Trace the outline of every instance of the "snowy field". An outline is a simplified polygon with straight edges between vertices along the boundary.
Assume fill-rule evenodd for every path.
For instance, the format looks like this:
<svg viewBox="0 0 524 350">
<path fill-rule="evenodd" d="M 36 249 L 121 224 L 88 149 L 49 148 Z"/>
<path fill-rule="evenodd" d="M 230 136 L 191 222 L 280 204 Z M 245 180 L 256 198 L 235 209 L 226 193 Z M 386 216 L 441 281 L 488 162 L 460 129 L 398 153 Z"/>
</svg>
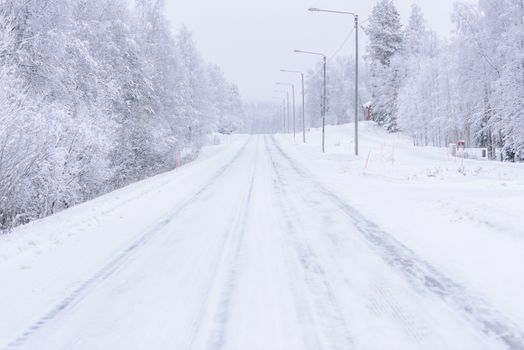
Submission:
<svg viewBox="0 0 524 350">
<path fill-rule="evenodd" d="M 320 131 L 308 132 L 308 144 L 295 143 L 290 135 L 231 136 L 220 145 L 205 148 L 198 160 L 178 170 L 143 181 L 0 236 L 0 333 L 0 349 L 444 349 L 524 349 L 524 275 L 521 270 L 524 265 L 524 165 L 449 158 L 446 149 L 414 148 L 403 135 L 390 135 L 368 123 L 361 124 L 361 157 L 352 156 L 352 125 L 327 128 L 327 154 L 320 153 Z"/>
</svg>

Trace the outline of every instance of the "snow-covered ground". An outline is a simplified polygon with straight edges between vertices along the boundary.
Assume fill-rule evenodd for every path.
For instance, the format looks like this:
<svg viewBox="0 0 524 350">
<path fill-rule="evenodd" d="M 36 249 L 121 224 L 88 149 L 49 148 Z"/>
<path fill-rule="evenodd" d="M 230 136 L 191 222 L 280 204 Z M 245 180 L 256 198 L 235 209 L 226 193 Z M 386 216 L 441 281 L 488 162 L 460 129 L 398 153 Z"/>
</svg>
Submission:
<svg viewBox="0 0 524 350">
<path fill-rule="evenodd" d="M 452 157 L 446 148 L 424 147 L 414 147 L 410 139 L 402 134 L 389 134 L 371 122 L 360 123 L 360 157 L 354 157 L 354 125 L 328 126 L 326 130 L 326 155 L 320 153 L 321 132 L 313 128 L 306 146 L 297 142 L 294 147 L 285 147 L 287 151 L 321 181 L 337 192 L 341 197 L 370 219 L 450 276 L 462 281 L 490 299 L 505 313 L 524 325 L 524 304 L 521 300 L 524 292 L 524 164 L 518 164 L 471 160 Z M 285 135 L 282 139 L 284 144 L 291 144 L 293 138 Z"/>
<path fill-rule="evenodd" d="M 352 126 L 327 127 L 327 154 L 320 153 L 319 130 L 309 132 L 306 146 L 294 141 L 290 135 L 227 137 L 221 146 L 207 147 L 197 161 L 170 173 L 137 183 L 0 237 L 0 349 L 396 349 L 524 349 L 524 273 L 524 230 L 520 223 L 524 215 L 524 166 L 453 159 L 444 149 L 415 148 L 401 135 L 390 135 L 368 123 L 362 123 L 360 158 L 353 157 Z"/>
</svg>

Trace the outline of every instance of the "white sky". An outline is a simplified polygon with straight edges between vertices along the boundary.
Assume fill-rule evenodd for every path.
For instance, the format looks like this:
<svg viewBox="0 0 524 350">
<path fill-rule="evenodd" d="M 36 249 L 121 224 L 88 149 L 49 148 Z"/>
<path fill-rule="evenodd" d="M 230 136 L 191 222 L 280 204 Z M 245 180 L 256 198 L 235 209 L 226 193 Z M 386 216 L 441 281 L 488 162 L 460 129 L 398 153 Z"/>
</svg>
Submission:
<svg viewBox="0 0 524 350">
<path fill-rule="evenodd" d="M 306 70 L 312 66 L 317 58 L 293 53 L 295 49 L 323 52 L 330 56 L 334 53 L 353 28 L 353 18 L 349 16 L 307 12 L 307 8 L 316 7 L 351 11 L 359 13 L 362 21 L 366 20 L 377 0 L 182 0 L 167 0 L 167 15 L 175 30 L 184 24 L 193 32 L 198 47 L 207 61 L 218 64 L 224 71 L 228 80 L 237 84 L 243 97 L 249 99 L 270 99 L 275 96 L 275 81 L 299 81 L 291 75 L 280 73 L 281 68 L 300 70 Z M 401 14 L 403 23 L 407 21 L 412 3 L 416 3 L 421 6 L 429 26 L 442 36 L 448 36 L 452 28 L 450 14 L 455 0 L 396 0 L 395 3 Z M 352 53 L 354 49 L 354 37 L 346 45 L 342 53 Z M 361 42 L 360 49 L 364 54 L 365 43 Z M 361 37 L 364 41 L 364 33 L 360 30 Z"/>
</svg>

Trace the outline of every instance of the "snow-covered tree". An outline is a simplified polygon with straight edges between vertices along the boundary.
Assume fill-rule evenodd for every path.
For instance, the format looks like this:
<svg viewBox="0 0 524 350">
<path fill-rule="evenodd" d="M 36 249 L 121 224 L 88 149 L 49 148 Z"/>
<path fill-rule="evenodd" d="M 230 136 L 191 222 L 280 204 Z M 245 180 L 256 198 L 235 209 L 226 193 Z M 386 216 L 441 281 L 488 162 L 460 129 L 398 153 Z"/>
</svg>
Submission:
<svg viewBox="0 0 524 350">
<path fill-rule="evenodd" d="M 421 28 L 420 11 L 414 11 L 406 32 L 406 38 L 403 50 L 404 72 L 399 99 L 399 111 L 398 115 L 400 127 L 412 135 L 416 144 L 426 144 L 443 145 L 463 139 L 471 146 L 487 147 L 490 158 L 500 155 L 502 159 L 512 160 L 521 158 L 523 153 L 524 97 L 524 32 L 523 28 L 524 2 L 520 0 L 481 1 L 477 5 L 467 2 L 456 3 L 452 16 L 456 27 L 455 34 L 451 41 L 446 43 L 440 41 L 429 31 Z"/>
<path fill-rule="evenodd" d="M 371 87 L 374 118 L 380 124 L 385 126 L 389 131 L 397 131 L 397 123 L 396 119 L 397 111 L 397 100 L 401 77 L 400 67 L 401 63 L 397 54 L 401 51 L 403 38 L 402 27 L 400 21 L 400 16 L 393 2 L 389 0 L 380 0 L 375 6 L 369 18 L 369 23 L 365 30 L 368 37 L 368 58 L 370 67 L 371 75 L 370 83 Z"/>
<path fill-rule="evenodd" d="M 183 28 L 177 36 L 173 35 L 164 16 L 164 0 L 136 0 L 132 7 L 129 0 L 2 0 L 0 6 L 0 123 L 0 230 L 29 220 L 47 215 L 136 180 L 174 168 L 179 152 L 189 149 L 196 155 L 204 135 L 222 127 L 237 131 L 241 123 L 242 107 L 237 89 L 224 78 L 217 68 L 205 63 L 195 46 L 188 28 Z M 217 77 L 215 84 L 210 84 L 211 77 Z"/>
</svg>

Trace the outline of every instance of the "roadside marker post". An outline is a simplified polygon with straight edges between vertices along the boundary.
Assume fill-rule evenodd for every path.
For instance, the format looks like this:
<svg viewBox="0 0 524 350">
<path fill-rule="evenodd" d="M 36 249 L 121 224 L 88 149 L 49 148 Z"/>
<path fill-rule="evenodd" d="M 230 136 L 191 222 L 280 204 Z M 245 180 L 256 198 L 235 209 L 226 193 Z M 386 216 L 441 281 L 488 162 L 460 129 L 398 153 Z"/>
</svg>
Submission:
<svg viewBox="0 0 524 350">
<path fill-rule="evenodd" d="M 178 173 L 178 169 L 180 166 L 180 152 L 177 152 L 176 159 L 176 170 Z"/>
<path fill-rule="evenodd" d="M 371 149 L 368 154 L 367 159 L 365 164 L 365 168 L 363 169 L 367 170 L 371 154 Z"/>
</svg>

